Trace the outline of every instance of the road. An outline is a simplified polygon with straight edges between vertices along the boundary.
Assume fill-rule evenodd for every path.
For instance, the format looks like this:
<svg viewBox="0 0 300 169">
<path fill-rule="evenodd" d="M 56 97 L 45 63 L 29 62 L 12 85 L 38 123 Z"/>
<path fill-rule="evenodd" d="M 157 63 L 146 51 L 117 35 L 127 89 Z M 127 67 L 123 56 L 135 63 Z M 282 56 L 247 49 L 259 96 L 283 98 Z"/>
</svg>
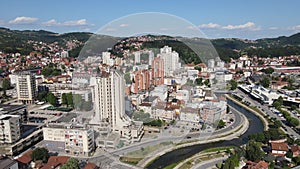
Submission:
<svg viewBox="0 0 300 169">
<path fill-rule="evenodd" d="M 268 106 L 264 105 L 263 105 L 257 101 L 253 99 L 250 97 L 249 96 L 249 95 L 244 93 L 244 92 L 239 89 L 237 89 L 237 94 L 242 96 L 253 105 L 260 109 L 260 110 L 264 112 L 271 117 L 272 117 L 280 121 L 281 121 L 282 124 L 282 126 L 286 128 L 286 130 L 285 130 L 287 134 L 296 136 L 299 140 L 300 139 L 300 135 L 296 132 L 290 127 L 288 126 L 284 123 L 283 124 L 282 120 L 286 120 L 284 119 L 283 119 L 277 115 L 272 112 L 269 108 Z"/>
<path fill-rule="evenodd" d="M 235 118 L 234 122 L 229 126 L 225 128 L 220 130 L 216 130 L 215 132 L 205 133 L 196 132 L 183 134 L 183 136 L 173 137 L 167 136 L 169 135 L 158 137 L 157 139 L 153 139 L 146 141 L 132 144 L 129 146 L 124 147 L 119 149 L 108 152 L 100 151 L 102 150 L 97 149 L 99 155 L 94 155 L 93 157 L 89 158 L 82 158 L 82 160 L 87 160 L 96 164 L 103 167 L 104 168 L 108 167 L 111 168 L 130 168 L 130 165 L 129 165 L 119 162 L 119 157 L 136 150 L 140 150 L 142 147 L 144 148 L 149 146 L 156 145 L 163 142 L 173 141 L 174 142 L 178 142 L 182 140 L 187 140 L 187 136 L 191 137 L 191 139 L 200 139 L 204 140 L 210 137 L 211 137 L 225 133 L 232 131 L 230 130 L 235 130 L 242 122 L 242 118 L 240 114 L 234 109 L 230 109 L 233 114 Z"/>
<path fill-rule="evenodd" d="M 205 169 L 216 168 L 216 164 L 220 163 L 227 159 L 229 157 L 227 156 L 223 157 L 218 158 L 209 160 L 199 163 L 191 168 L 192 169 Z"/>
</svg>

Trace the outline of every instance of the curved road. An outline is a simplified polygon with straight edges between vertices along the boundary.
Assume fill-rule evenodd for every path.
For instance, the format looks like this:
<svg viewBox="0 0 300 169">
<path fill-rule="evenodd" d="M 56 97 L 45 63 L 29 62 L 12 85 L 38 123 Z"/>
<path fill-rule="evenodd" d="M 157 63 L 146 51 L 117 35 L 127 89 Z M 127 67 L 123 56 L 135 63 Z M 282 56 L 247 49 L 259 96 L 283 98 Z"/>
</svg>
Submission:
<svg viewBox="0 0 300 169">
<path fill-rule="evenodd" d="M 208 148 L 214 147 L 229 146 L 239 146 L 245 144 L 248 140 L 248 136 L 251 134 L 261 132 L 264 130 L 264 126 L 260 118 L 235 104 L 232 101 L 228 100 L 228 104 L 230 105 L 246 116 L 249 120 L 249 127 L 247 131 L 242 135 L 238 138 L 230 140 L 222 141 L 211 143 L 196 145 L 180 148 L 167 153 L 161 156 L 157 159 L 152 162 L 147 168 L 150 169 L 154 169 L 163 168 L 171 164 L 188 158 L 199 152 Z"/>
</svg>

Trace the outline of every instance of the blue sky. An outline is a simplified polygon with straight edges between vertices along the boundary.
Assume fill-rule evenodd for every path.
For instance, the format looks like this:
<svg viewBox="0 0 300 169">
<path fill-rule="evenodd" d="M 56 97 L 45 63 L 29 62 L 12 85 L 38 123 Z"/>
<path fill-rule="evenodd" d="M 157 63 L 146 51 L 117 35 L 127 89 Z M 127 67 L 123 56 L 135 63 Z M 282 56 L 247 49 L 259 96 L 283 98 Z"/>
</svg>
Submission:
<svg viewBox="0 0 300 169">
<path fill-rule="evenodd" d="M 48 1 L 32 0 L 22 1 L 13 0 L 1 2 L 0 19 L 0 26 L 15 29 L 42 29 L 62 33 L 76 31 L 84 31 L 95 32 L 100 28 L 112 21 L 130 14 L 146 12 L 159 12 L 171 14 L 185 19 L 193 24 L 203 32 L 208 38 L 232 37 L 252 39 L 289 35 L 300 32 L 300 16 L 299 11 L 300 1 L 296 0 L 253 0 L 249 1 L 243 0 L 192 0 L 188 1 L 166 0 L 140 0 L 136 1 L 132 0 L 88 1 L 81 1 L 77 0 L 67 1 L 56 0 Z"/>
</svg>

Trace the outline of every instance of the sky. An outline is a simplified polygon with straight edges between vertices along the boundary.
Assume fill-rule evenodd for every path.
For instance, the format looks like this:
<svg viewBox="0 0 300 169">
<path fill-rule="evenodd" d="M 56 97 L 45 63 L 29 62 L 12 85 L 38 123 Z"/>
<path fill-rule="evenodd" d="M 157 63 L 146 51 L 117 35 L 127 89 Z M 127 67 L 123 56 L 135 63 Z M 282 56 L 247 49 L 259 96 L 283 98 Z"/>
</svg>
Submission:
<svg viewBox="0 0 300 169">
<path fill-rule="evenodd" d="M 300 14 L 299 12 L 300 0 L 253 0 L 249 1 L 243 0 L 188 0 L 184 1 L 172 0 L 110 0 L 86 0 L 88 1 L 78 0 L 53 0 L 49 1 L 31 0 L 22 1 L 22 0 L 1 1 L 0 20 L 0 27 L 21 30 L 38 30 L 42 29 L 59 33 L 64 33 L 77 31 L 84 32 L 97 32 L 113 22 L 124 20 L 135 13 L 156 12 L 168 14 L 175 16 L 185 21 L 190 24 L 189 28 L 198 29 L 209 38 L 234 38 L 253 39 L 284 36 L 288 36 L 300 32 Z M 159 18 L 157 22 L 146 22 L 148 18 L 142 18 L 134 23 L 141 25 L 141 29 L 155 25 L 163 25 L 159 30 L 168 32 L 168 30 L 175 29 L 176 25 L 171 24 L 167 28 Z M 128 30 L 133 30 L 133 27 L 126 23 L 120 22 L 119 28 L 124 26 Z M 119 31 L 119 30 L 111 28 L 110 31 Z"/>
</svg>

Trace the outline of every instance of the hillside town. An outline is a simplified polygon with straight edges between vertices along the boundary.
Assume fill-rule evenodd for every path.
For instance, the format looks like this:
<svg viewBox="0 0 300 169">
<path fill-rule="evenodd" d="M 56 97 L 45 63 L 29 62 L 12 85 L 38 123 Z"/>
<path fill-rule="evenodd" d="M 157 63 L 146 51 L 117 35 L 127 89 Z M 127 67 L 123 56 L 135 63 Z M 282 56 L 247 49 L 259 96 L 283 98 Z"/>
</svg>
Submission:
<svg viewBox="0 0 300 169">
<path fill-rule="evenodd" d="M 260 112 L 267 122 L 269 130 L 249 136 L 251 141 L 246 144 L 246 159 L 238 160 L 240 168 L 248 168 L 291 167 L 299 165 L 300 161 L 299 157 L 300 149 L 299 140 L 300 128 L 299 124 L 300 112 L 300 78 L 299 55 L 272 57 L 249 57 L 245 52 L 237 59 L 232 59 L 228 62 L 224 62 L 218 57 L 209 60 L 205 63 L 185 63 L 179 53 L 170 46 L 164 45 L 157 49 L 144 48 L 143 43 L 162 39 L 165 37 L 145 36 L 140 36 L 119 40 L 115 46 L 100 53 L 87 56 L 69 57 L 69 51 L 85 43 L 77 40 L 68 41 L 64 44 L 28 41 L 35 49 L 27 55 L 0 52 L 1 76 L 0 83 L 1 89 L 0 120 L 1 124 L 0 149 L 2 156 L 0 160 L 0 166 L 5 165 L 18 168 L 62 168 L 77 162 L 83 169 L 107 167 L 131 168 L 130 164 L 122 162 L 118 157 L 116 162 L 106 160 L 87 160 L 100 157 L 104 154 L 116 154 L 125 159 L 126 155 L 138 150 L 133 146 L 145 143 L 159 144 L 168 140 L 181 144 L 196 139 L 202 134 L 206 134 L 212 137 L 214 132 L 220 131 L 225 133 L 240 128 L 235 126 L 239 116 L 227 102 L 228 98 L 237 101 L 244 106 L 252 108 Z M 229 160 L 236 158 L 236 150 L 231 150 L 227 155 Z M 259 155 L 253 158 L 253 150 L 258 146 Z M 36 151 L 46 153 L 45 158 L 35 155 Z M 277 135 L 269 135 L 278 132 Z M 197 134 L 197 138 L 191 134 Z"/>
</svg>

